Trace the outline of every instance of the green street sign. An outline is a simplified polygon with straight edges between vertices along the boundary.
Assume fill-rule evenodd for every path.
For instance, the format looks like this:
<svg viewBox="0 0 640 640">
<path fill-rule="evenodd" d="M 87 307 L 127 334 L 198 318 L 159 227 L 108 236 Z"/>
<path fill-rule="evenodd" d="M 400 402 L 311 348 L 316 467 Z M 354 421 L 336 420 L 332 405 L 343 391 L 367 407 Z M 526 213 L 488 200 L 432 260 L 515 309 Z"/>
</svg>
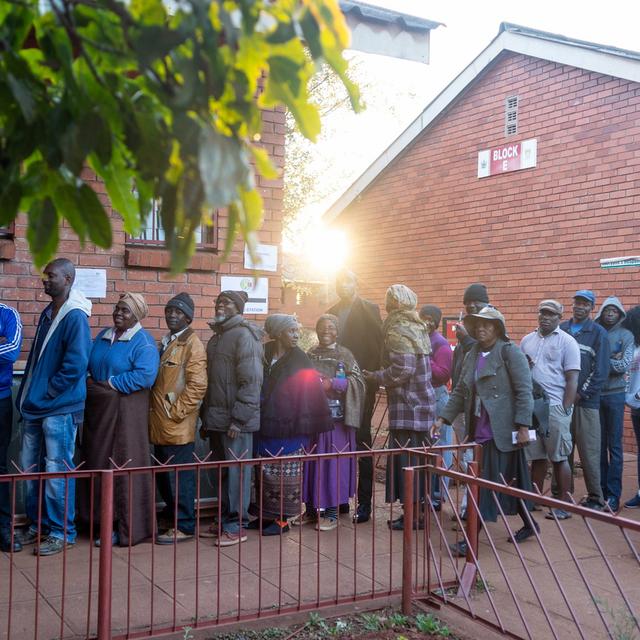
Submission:
<svg viewBox="0 0 640 640">
<path fill-rule="evenodd" d="M 640 256 L 627 256 L 625 257 L 621 257 L 600 259 L 600 264 L 601 268 L 611 268 L 634 267 L 640 266 Z"/>
</svg>

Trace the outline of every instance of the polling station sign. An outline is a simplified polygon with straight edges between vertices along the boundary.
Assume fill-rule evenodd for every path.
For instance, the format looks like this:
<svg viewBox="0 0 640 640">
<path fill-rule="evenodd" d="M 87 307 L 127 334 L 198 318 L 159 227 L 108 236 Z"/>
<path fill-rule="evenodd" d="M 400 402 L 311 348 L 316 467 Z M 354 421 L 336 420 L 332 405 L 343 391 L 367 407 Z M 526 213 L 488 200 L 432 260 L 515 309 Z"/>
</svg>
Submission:
<svg viewBox="0 0 640 640">
<path fill-rule="evenodd" d="M 535 167 L 537 163 L 537 139 L 523 140 L 525 141 L 511 143 L 490 149 L 482 150 L 478 152 L 478 178 L 483 178 L 509 172 Z"/>
</svg>

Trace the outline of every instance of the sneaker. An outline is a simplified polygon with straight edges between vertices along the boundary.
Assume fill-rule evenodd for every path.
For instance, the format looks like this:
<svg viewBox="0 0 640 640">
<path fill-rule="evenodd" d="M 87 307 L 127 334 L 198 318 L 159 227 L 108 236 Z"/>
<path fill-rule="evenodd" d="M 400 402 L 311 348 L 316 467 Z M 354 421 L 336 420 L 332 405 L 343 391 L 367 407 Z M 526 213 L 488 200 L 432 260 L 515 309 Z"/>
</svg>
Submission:
<svg viewBox="0 0 640 640">
<path fill-rule="evenodd" d="M 588 499 L 580 503 L 581 505 L 582 506 L 592 510 L 598 511 L 602 511 L 605 509 L 604 505 L 603 505 L 596 501 L 591 499 Z"/>
<path fill-rule="evenodd" d="M 571 514 L 563 509 L 559 508 L 552 508 L 544 517 L 549 520 L 565 520 L 571 518 Z"/>
<path fill-rule="evenodd" d="M 627 508 L 633 509 L 634 508 L 640 508 L 640 493 L 637 493 L 636 495 L 624 503 L 624 507 Z"/>
<path fill-rule="evenodd" d="M 22 545 L 20 541 L 18 532 L 14 529 L 13 541 L 12 539 L 10 526 L 2 526 L 0 529 L 0 551 L 9 553 L 11 552 L 16 553 L 22 551 Z"/>
<path fill-rule="evenodd" d="M 468 549 L 467 543 L 463 540 L 456 543 L 449 544 L 449 548 L 454 558 L 457 557 L 466 557 Z"/>
<path fill-rule="evenodd" d="M 293 518 L 288 523 L 293 526 L 304 526 L 304 525 L 317 523 L 318 519 L 317 514 L 309 511 L 305 511 L 305 512 Z"/>
<path fill-rule="evenodd" d="M 31 526 L 26 529 L 18 533 L 19 537 L 20 543 L 24 546 L 36 543 L 41 539 L 45 539 L 48 535 L 48 531 L 42 530 L 39 533 L 37 528 Z"/>
<path fill-rule="evenodd" d="M 215 546 L 222 547 L 234 546 L 242 542 L 246 542 L 248 538 L 244 532 L 240 532 L 234 533 L 222 530 L 219 537 L 213 543 Z"/>
<path fill-rule="evenodd" d="M 171 528 L 164 533 L 157 535 L 155 540 L 156 544 L 163 545 L 170 545 L 176 543 L 184 542 L 192 539 L 195 537 L 194 534 L 188 534 L 181 531 Z"/>
<path fill-rule="evenodd" d="M 40 542 L 34 547 L 33 554 L 40 556 L 48 556 L 57 554 L 63 551 L 63 549 L 72 547 L 75 544 L 68 541 L 66 543 L 63 539 L 54 537 L 49 535 Z"/>
<path fill-rule="evenodd" d="M 321 531 L 329 531 L 337 528 L 337 519 L 329 517 L 321 517 L 317 523 L 315 529 Z"/>
<path fill-rule="evenodd" d="M 605 510 L 610 509 L 611 512 L 615 514 L 616 513 L 620 510 L 619 500 L 613 496 L 609 496 L 606 501 Z"/>
<path fill-rule="evenodd" d="M 541 532 L 538 524 L 534 522 L 535 529 L 527 526 L 524 526 L 514 533 L 513 539 L 518 543 L 524 542 L 527 539 L 535 535 L 535 532 Z M 513 542 L 510 536 L 507 542 Z"/>
<path fill-rule="evenodd" d="M 361 524 L 366 522 L 370 520 L 371 510 L 369 506 L 359 505 L 352 519 L 354 524 Z"/>
<path fill-rule="evenodd" d="M 280 535 L 289 531 L 289 525 L 285 522 L 273 521 L 267 526 L 263 526 L 262 532 L 261 532 L 263 536 L 273 536 Z"/>
<path fill-rule="evenodd" d="M 199 537 L 204 538 L 218 538 L 220 531 L 218 523 L 213 523 L 205 529 L 200 529 Z"/>
</svg>

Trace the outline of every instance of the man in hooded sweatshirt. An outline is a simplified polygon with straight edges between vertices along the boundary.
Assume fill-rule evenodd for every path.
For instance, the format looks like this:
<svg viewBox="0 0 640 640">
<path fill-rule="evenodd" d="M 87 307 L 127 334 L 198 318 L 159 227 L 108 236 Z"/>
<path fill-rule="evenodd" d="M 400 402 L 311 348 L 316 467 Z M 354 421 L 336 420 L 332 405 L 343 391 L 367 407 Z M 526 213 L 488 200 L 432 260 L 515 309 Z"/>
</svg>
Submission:
<svg viewBox="0 0 640 640">
<path fill-rule="evenodd" d="M 86 393 L 87 366 L 92 343 L 88 319 L 91 313 L 91 302 L 72 287 L 75 277 L 75 267 L 68 259 L 59 258 L 46 265 L 43 274 L 44 292 L 53 299 L 41 314 L 16 403 L 24 422 L 21 458 L 22 470 L 32 472 L 65 472 L 74 467 L 73 458 L 78 425 L 83 422 Z M 34 480 L 26 482 L 26 511 L 31 524 L 21 537 L 22 545 L 37 543 L 33 555 L 47 556 L 56 554 L 76 541 L 75 514 L 75 479 L 58 477 L 43 481 L 44 495 L 39 495 L 39 481 Z M 41 500 L 41 521 L 38 523 L 39 505 Z"/>
<path fill-rule="evenodd" d="M 595 320 L 606 330 L 610 348 L 609 373 L 600 395 L 601 457 L 601 484 L 604 498 L 613 512 L 618 512 L 621 494 L 623 463 L 622 441 L 625 403 L 626 375 L 633 359 L 634 347 L 634 338 L 632 333 L 622 325 L 626 315 L 623 305 L 615 295 L 605 299 Z"/>
</svg>

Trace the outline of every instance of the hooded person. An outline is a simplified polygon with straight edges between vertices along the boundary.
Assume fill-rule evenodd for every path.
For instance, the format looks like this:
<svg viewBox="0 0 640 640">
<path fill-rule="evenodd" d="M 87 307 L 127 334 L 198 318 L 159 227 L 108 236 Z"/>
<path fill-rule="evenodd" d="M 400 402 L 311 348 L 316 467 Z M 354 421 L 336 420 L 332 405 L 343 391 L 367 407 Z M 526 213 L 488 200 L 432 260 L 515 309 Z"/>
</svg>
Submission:
<svg viewBox="0 0 640 640">
<path fill-rule="evenodd" d="M 159 353 L 154 338 L 140 324 L 149 311 L 143 295 L 132 292 L 121 294 L 113 310 L 113 326 L 100 331 L 94 341 L 89 360 L 89 377 L 87 381 L 87 410 L 83 431 L 81 457 L 87 470 L 109 469 L 127 464 L 131 467 L 148 467 L 151 463 L 149 449 L 149 417 L 150 391 L 158 375 Z M 135 545 L 152 535 L 152 521 L 155 516 L 155 503 L 151 474 L 137 474 L 130 476 L 117 476 L 115 482 L 112 543 L 122 546 Z M 84 481 L 79 499 L 79 515 L 87 524 L 92 518 L 95 532 L 100 525 L 100 486 L 96 483 L 92 504 L 88 483 Z M 102 540 L 98 539 L 94 542 L 99 546 Z"/>
<path fill-rule="evenodd" d="M 219 294 L 215 303 L 215 319 L 208 324 L 214 333 L 207 343 L 207 388 L 201 409 L 202 433 L 208 435 L 214 460 L 233 460 L 243 457 L 250 457 L 254 447 L 254 434 L 260 429 L 260 394 L 263 377 L 263 352 L 262 339 L 264 332 L 242 316 L 248 297 L 245 291 L 226 290 Z M 247 540 L 245 529 L 249 522 L 248 510 L 250 501 L 251 481 L 251 468 L 247 466 L 233 465 L 223 470 L 219 496 L 218 523 L 200 532 L 202 537 L 214 537 L 216 546 L 231 546 Z"/>
<path fill-rule="evenodd" d="M 388 314 L 383 324 L 383 339 L 382 368 L 376 371 L 364 371 L 365 378 L 386 388 L 388 406 L 389 448 L 423 447 L 429 444 L 429 430 L 435 417 L 435 396 L 431 381 L 432 375 L 430 359 L 431 343 L 427 326 L 420 318 L 416 310 L 417 296 L 411 289 L 401 284 L 395 284 L 388 288 L 386 295 L 386 309 Z M 421 457 L 403 453 L 393 455 L 387 466 L 386 498 L 388 502 L 403 501 L 402 467 L 420 464 Z M 389 523 L 392 529 L 403 529 L 403 515 Z M 421 476 L 418 492 L 420 498 L 424 498 L 424 477 Z"/>
<path fill-rule="evenodd" d="M 289 530 L 287 519 L 301 514 L 301 493 L 303 464 L 302 457 L 318 435 L 332 430 L 334 426 L 329 405 L 319 376 L 308 357 L 297 345 L 299 337 L 299 323 L 293 315 L 275 314 L 268 317 L 265 323 L 265 329 L 272 340 L 265 345 L 264 372 L 260 412 L 260 434 L 255 448 L 260 457 L 277 457 L 271 462 L 263 463 L 257 481 L 261 495 L 256 501 L 254 513 L 259 518 L 249 524 L 249 528 L 261 529 L 262 535 L 278 535 Z M 288 461 L 287 456 L 297 456 Z"/>
<path fill-rule="evenodd" d="M 635 306 L 627 314 L 624 323 L 625 328 L 629 329 L 634 337 L 634 353 L 631 365 L 629 369 L 629 378 L 628 387 L 626 391 L 626 404 L 630 409 L 631 419 L 636 440 L 638 450 L 640 450 L 640 306 Z M 640 456 L 637 456 L 637 477 L 638 489 L 631 498 L 624 503 L 625 508 L 640 508 Z"/>
<path fill-rule="evenodd" d="M 609 296 L 603 302 L 595 319 L 607 332 L 610 350 L 608 378 L 603 387 L 600 396 L 600 415 L 601 437 L 600 464 L 600 480 L 604 498 L 613 512 L 618 512 L 622 486 L 623 459 L 622 442 L 625 404 L 626 378 L 633 360 L 634 348 L 634 335 L 623 326 L 626 315 L 622 302 L 615 296 Z"/>
</svg>

